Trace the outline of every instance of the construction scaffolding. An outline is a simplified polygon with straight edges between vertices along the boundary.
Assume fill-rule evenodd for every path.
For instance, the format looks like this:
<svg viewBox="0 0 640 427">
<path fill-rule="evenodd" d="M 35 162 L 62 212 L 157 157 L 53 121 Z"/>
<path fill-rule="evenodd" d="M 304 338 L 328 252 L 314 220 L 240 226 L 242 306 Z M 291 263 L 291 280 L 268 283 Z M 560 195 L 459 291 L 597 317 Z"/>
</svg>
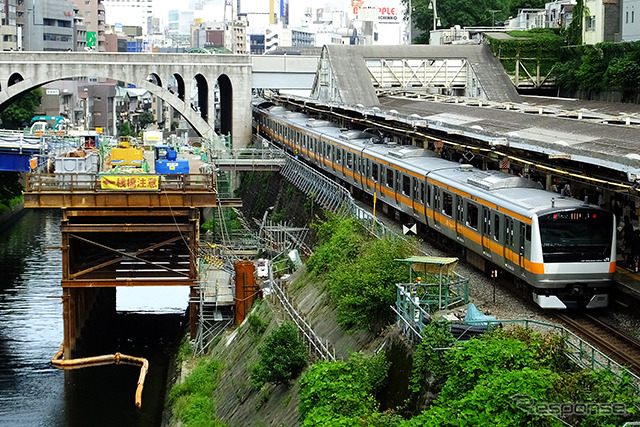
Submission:
<svg viewBox="0 0 640 427">
<path fill-rule="evenodd" d="M 280 172 L 284 177 L 300 190 L 304 192 L 315 200 L 314 202 L 326 209 L 342 217 L 352 216 L 358 220 L 365 229 L 369 230 L 377 237 L 382 237 L 393 233 L 386 226 L 376 219 L 374 215 L 358 206 L 347 189 L 338 184 L 291 155 L 287 155 L 285 163 Z"/>
<path fill-rule="evenodd" d="M 229 326 L 233 324 L 234 318 L 234 308 L 233 279 L 231 273 L 220 268 L 222 266 L 201 263 L 200 270 L 200 281 L 197 289 L 198 317 L 198 328 L 193 348 L 196 354 L 204 354 L 215 339 Z"/>
<path fill-rule="evenodd" d="M 410 270 L 410 282 L 396 284 L 397 290 L 396 306 L 391 308 L 396 312 L 401 327 L 407 335 L 420 339 L 422 330 L 430 321 L 429 314 L 440 310 L 446 310 L 469 302 L 469 294 L 468 290 L 469 280 L 459 275 L 454 271 L 458 262 L 457 258 L 434 257 L 424 256 L 413 256 L 406 259 L 396 259 L 395 261 L 409 264 Z M 413 334 L 407 334 L 410 330 Z"/>
</svg>

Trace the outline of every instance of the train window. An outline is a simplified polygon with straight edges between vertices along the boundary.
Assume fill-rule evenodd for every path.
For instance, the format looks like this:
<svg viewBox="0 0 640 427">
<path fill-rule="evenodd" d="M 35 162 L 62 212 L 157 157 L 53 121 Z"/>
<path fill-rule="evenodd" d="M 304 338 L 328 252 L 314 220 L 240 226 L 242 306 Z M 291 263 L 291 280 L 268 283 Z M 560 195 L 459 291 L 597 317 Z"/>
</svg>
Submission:
<svg viewBox="0 0 640 427">
<path fill-rule="evenodd" d="M 493 234 L 494 240 L 499 241 L 500 225 L 500 215 L 496 213 L 495 215 L 494 213 L 494 236 Z"/>
<path fill-rule="evenodd" d="M 378 180 L 378 164 L 374 162 L 373 164 L 372 162 L 371 172 L 372 170 L 371 178 L 375 181 L 377 182 Z"/>
<path fill-rule="evenodd" d="M 448 216 L 451 217 L 453 216 L 453 197 L 451 193 L 444 191 L 443 192 L 443 213 Z"/>
<path fill-rule="evenodd" d="M 353 169 L 353 153 L 349 152 L 347 152 L 346 156 L 347 164 L 347 168 L 349 169 Z"/>
<path fill-rule="evenodd" d="M 387 168 L 386 171 L 386 184 L 389 188 L 393 188 L 394 180 L 394 170 L 390 168 Z"/>
<path fill-rule="evenodd" d="M 342 165 L 342 150 L 338 148 L 337 150 L 336 148 L 335 158 L 336 156 L 335 160 L 336 164 L 341 165 Z"/>
<path fill-rule="evenodd" d="M 531 227 L 530 225 L 526 225 L 525 233 L 525 237 L 526 241 L 531 241 Z"/>
<path fill-rule="evenodd" d="M 411 182 L 410 177 L 406 175 L 402 175 L 402 190 L 404 195 L 410 196 L 411 194 Z"/>
<path fill-rule="evenodd" d="M 479 229 L 478 228 L 478 218 L 479 210 L 477 206 L 475 204 L 468 202 L 467 205 L 467 225 L 471 228 L 475 230 Z"/>
<path fill-rule="evenodd" d="M 434 210 L 439 210 L 440 208 L 441 203 L 440 202 L 440 192 L 438 188 L 434 188 Z"/>
<path fill-rule="evenodd" d="M 420 203 L 423 204 L 424 204 L 424 183 L 422 182 L 420 182 L 419 187 L 418 198 Z"/>
<path fill-rule="evenodd" d="M 427 185 L 427 205 L 430 206 L 431 206 L 432 200 L 432 193 L 433 189 L 432 185 Z"/>
</svg>

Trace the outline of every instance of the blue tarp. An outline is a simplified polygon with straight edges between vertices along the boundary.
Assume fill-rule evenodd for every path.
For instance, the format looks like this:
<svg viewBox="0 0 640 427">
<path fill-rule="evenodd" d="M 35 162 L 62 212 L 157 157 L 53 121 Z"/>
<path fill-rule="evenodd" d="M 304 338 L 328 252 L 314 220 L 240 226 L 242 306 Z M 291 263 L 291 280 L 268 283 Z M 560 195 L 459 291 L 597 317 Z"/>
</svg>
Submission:
<svg viewBox="0 0 640 427">
<path fill-rule="evenodd" d="M 473 303 L 469 303 L 467 313 L 465 317 L 464 322 L 476 325 L 480 325 L 499 324 L 497 320 L 496 316 L 488 315 L 483 314 Z"/>
</svg>

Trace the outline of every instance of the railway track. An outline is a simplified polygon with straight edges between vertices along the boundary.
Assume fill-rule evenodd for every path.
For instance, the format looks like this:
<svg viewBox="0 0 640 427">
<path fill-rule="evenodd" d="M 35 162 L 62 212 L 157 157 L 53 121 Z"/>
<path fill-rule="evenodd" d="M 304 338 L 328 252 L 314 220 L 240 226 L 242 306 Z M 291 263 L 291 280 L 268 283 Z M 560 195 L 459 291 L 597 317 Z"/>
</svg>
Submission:
<svg viewBox="0 0 640 427">
<path fill-rule="evenodd" d="M 592 315 L 587 313 L 556 313 L 556 317 L 563 323 L 573 332 L 592 345 L 616 362 L 628 368 L 630 372 L 640 376 L 640 341 L 637 340 L 627 335 Z"/>
</svg>

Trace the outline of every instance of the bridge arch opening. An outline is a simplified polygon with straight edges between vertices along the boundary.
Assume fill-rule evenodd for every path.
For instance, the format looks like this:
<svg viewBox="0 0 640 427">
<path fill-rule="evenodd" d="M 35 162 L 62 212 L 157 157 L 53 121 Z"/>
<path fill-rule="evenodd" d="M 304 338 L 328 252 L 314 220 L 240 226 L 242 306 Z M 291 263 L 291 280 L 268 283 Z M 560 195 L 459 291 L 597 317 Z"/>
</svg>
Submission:
<svg viewBox="0 0 640 427">
<path fill-rule="evenodd" d="M 195 99 L 197 102 L 197 106 L 201 117 L 206 121 L 208 121 L 209 102 L 208 101 L 208 83 L 205 77 L 201 74 L 197 74 L 194 78 L 196 89 Z"/>
<path fill-rule="evenodd" d="M 147 81 L 157 86 L 162 87 L 162 81 L 159 75 L 155 73 L 150 73 L 147 78 Z"/>
<path fill-rule="evenodd" d="M 9 78 L 8 82 L 8 86 L 11 86 L 24 80 L 24 78 L 18 73 L 13 73 Z"/>
<path fill-rule="evenodd" d="M 146 90 L 171 107 L 167 116 L 163 111 L 163 118 L 159 115 L 156 119 L 158 123 L 166 124 L 167 129 L 177 116 L 183 117 L 189 126 L 199 135 L 203 137 L 210 137 L 214 135 L 213 126 L 186 106 L 184 101 L 179 100 L 176 95 L 145 79 L 137 82 L 127 80 L 124 76 L 102 75 L 96 75 L 97 78 L 111 78 L 125 83 L 134 83 L 137 88 Z M 10 94 L 6 91 L 0 91 L 0 112 L 24 95 L 35 88 L 57 81 L 76 79 L 81 76 L 68 75 L 60 78 L 44 79 L 40 81 L 21 80 L 21 74 L 15 73 L 12 77 L 13 86 Z M 78 101 L 82 103 L 82 112 L 73 113 L 73 124 L 80 129 L 92 129 L 95 124 L 91 123 L 87 126 L 87 121 L 93 116 L 88 108 L 89 104 L 88 100 L 83 102 L 80 95 L 83 84 L 78 83 Z M 124 118 L 124 116 L 116 115 L 113 121 L 109 119 L 111 126 L 103 127 L 104 131 L 116 134 L 122 123 L 118 118 Z"/>
<path fill-rule="evenodd" d="M 176 95 L 181 101 L 185 102 L 185 84 L 184 80 L 181 75 L 177 74 L 173 74 L 170 80 L 168 90 L 172 93 Z"/>
<path fill-rule="evenodd" d="M 233 128 L 233 114 L 232 110 L 233 104 L 233 90 L 231 81 L 226 74 L 223 74 L 218 77 L 217 82 L 219 93 L 220 121 L 219 119 L 220 127 L 220 135 L 230 135 Z"/>
</svg>

